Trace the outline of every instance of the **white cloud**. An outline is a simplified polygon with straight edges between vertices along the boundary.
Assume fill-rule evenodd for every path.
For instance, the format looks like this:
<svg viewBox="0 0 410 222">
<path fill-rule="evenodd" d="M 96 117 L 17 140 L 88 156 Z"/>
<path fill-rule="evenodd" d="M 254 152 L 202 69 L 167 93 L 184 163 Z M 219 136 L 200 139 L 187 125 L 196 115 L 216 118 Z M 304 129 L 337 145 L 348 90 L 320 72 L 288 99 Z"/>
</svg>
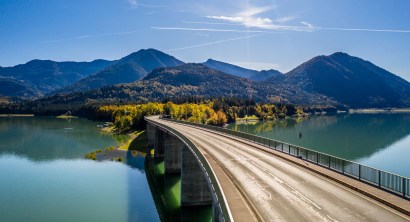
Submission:
<svg viewBox="0 0 410 222">
<path fill-rule="evenodd" d="M 305 31 L 309 32 L 319 30 L 347 31 L 377 32 L 404 33 L 410 33 L 410 30 L 394 29 L 379 29 L 357 28 L 350 28 L 328 27 L 319 27 L 305 21 L 300 22 L 301 25 L 297 26 L 293 25 L 288 25 L 282 24 L 297 19 L 293 16 L 288 16 L 280 18 L 274 20 L 270 18 L 266 17 L 260 16 L 260 14 L 267 12 L 275 8 L 274 6 L 266 6 L 264 7 L 250 7 L 245 10 L 240 12 L 233 15 L 211 15 L 206 17 L 210 19 L 219 20 L 227 22 L 228 23 L 216 23 L 194 22 L 186 22 L 189 23 L 216 24 L 225 25 L 231 24 L 232 25 L 240 25 L 244 26 L 248 28 L 255 28 L 271 30 L 298 31 Z"/>
<path fill-rule="evenodd" d="M 238 14 L 239 16 L 244 17 L 249 17 L 266 12 L 271 10 L 277 7 L 273 6 L 264 6 L 262 7 L 251 7 L 246 9 L 246 10 L 239 13 Z"/>
<path fill-rule="evenodd" d="M 299 23 L 302 23 L 300 24 L 307 26 L 305 27 L 312 28 L 313 30 L 314 26 L 313 25 L 307 22 L 303 21 Z"/>
<path fill-rule="evenodd" d="M 283 23 L 291 21 L 296 19 L 296 17 L 294 16 L 285 16 L 287 17 L 283 17 L 275 19 L 275 22 L 279 23 Z"/>
<path fill-rule="evenodd" d="M 207 16 L 207 18 L 225 21 L 242 25 L 249 28 L 257 28 L 273 30 L 281 30 L 304 31 L 310 31 L 314 29 L 313 25 L 306 26 L 299 26 L 279 25 L 274 23 L 283 23 L 295 19 L 293 16 L 291 16 L 280 18 L 274 21 L 271 18 L 259 16 L 257 16 L 261 14 L 271 10 L 275 7 L 272 6 L 267 6 L 263 7 L 251 7 L 247 9 L 232 16 L 222 15 L 217 15 Z"/>
</svg>

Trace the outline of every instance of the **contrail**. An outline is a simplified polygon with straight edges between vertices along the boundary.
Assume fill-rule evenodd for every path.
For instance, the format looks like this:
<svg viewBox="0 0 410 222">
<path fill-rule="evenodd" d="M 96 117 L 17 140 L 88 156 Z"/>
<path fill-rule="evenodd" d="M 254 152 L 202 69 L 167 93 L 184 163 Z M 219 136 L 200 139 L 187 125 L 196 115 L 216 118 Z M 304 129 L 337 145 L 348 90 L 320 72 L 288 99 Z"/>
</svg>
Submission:
<svg viewBox="0 0 410 222">
<path fill-rule="evenodd" d="M 251 30 L 244 30 L 226 29 L 218 29 L 200 28 L 191 28 L 173 27 L 151 27 L 152 29 L 165 30 L 170 30 L 195 31 L 202 31 L 221 32 L 230 32 L 249 33 L 270 33 L 269 31 Z"/>
<path fill-rule="evenodd" d="M 81 39 L 99 37 L 105 36 L 120 35 L 125 35 L 137 33 L 142 31 L 140 30 L 133 30 L 133 31 L 115 32 L 107 33 L 103 33 L 91 35 L 85 35 L 75 36 L 59 39 L 52 40 L 48 40 L 40 42 L 41 43 L 52 43 L 65 41 L 70 40 Z"/>
<path fill-rule="evenodd" d="M 327 30 L 344 31 L 356 31 L 373 32 L 383 32 L 400 33 L 410 33 L 410 30 L 405 30 L 387 29 L 375 29 L 357 28 L 334 28 L 318 27 L 314 27 L 311 29 L 323 30 Z"/>
<path fill-rule="evenodd" d="M 167 52 L 173 51 L 177 51 L 187 49 L 199 47 L 210 45 L 217 44 L 225 42 L 233 41 L 238 40 L 244 39 L 251 38 L 259 36 L 261 36 L 261 34 L 257 34 L 259 35 L 254 35 L 246 36 L 235 38 L 222 40 L 211 42 L 201 44 L 197 45 L 188 46 L 184 47 L 171 49 L 165 50 Z"/>
<path fill-rule="evenodd" d="M 199 24 L 214 25 L 223 25 L 238 26 L 244 26 L 241 24 L 226 23 L 214 22 L 204 22 L 188 21 L 181 21 L 181 23 L 195 24 Z"/>
<path fill-rule="evenodd" d="M 306 31 L 308 32 L 324 30 L 342 31 L 371 32 L 379 32 L 400 33 L 410 33 L 410 30 L 394 29 L 380 29 L 358 28 L 350 28 L 328 27 L 306 26 L 288 26 L 278 25 L 273 27 L 265 28 L 265 30 L 290 31 Z M 258 30 L 248 30 L 226 29 L 220 29 L 198 28 L 194 28 L 172 27 L 151 27 L 152 29 L 165 30 L 200 31 L 223 32 L 230 32 L 253 33 L 277 33 L 277 32 Z M 193 24 L 216 25 L 225 25 L 240 26 L 244 26 L 243 24 L 225 23 L 200 22 L 181 21 L 183 23 Z"/>
</svg>

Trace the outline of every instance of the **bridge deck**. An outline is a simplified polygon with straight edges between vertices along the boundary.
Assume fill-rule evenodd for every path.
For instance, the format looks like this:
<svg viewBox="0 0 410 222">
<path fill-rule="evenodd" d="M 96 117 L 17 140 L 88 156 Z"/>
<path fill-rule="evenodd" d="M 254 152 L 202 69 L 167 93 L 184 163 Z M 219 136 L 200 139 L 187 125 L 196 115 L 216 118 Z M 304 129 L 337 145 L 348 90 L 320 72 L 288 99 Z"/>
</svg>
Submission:
<svg viewBox="0 0 410 222">
<path fill-rule="evenodd" d="M 323 176 L 333 172 L 316 166 L 294 157 L 293 163 L 283 159 L 291 157 L 280 157 L 266 152 L 273 152 L 260 146 L 259 149 L 251 148 L 252 144 L 193 127 L 163 120 L 155 119 L 155 120 L 172 127 L 182 133 L 198 146 L 212 164 L 213 169 L 220 168 L 220 173 L 225 172 L 230 176 L 221 177 L 221 185 L 227 199 L 233 215 L 240 215 L 252 217 L 249 208 L 253 208 L 259 220 L 274 221 L 410 221 L 410 217 L 371 199 L 359 193 Z M 249 204 L 248 208 L 240 207 L 236 213 L 231 204 L 239 203 L 239 194 L 235 186 L 241 190 Z M 317 168 L 315 173 L 299 165 L 294 161 L 299 161 L 307 167 Z M 373 188 L 361 183 L 353 185 L 362 189 Z M 402 200 L 402 208 L 410 208 L 409 201 Z M 386 194 L 385 198 L 399 198 L 384 192 Z M 235 219 L 241 221 L 247 220 L 240 216 Z M 359 182 L 352 180 L 352 184 Z M 346 177 L 340 179 L 350 179 Z M 333 175 L 342 177 L 342 175 Z"/>
</svg>

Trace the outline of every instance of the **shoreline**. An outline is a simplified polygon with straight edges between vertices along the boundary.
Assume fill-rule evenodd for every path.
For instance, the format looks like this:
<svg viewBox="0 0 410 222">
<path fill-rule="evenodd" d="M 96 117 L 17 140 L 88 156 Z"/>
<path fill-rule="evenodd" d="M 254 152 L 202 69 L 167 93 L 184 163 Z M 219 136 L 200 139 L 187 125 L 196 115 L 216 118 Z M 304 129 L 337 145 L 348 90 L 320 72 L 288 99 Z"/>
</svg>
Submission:
<svg viewBox="0 0 410 222">
<path fill-rule="evenodd" d="M 32 114 L 0 114 L 0 117 L 33 117 L 36 115 Z"/>
<path fill-rule="evenodd" d="M 68 119 L 79 118 L 77 116 L 65 115 L 59 115 L 61 116 L 56 116 L 56 118 L 61 119 Z"/>
<path fill-rule="evenodd" d="M 349 109 L 349 111 L 347 113 L 382 113 L 410 113 L 410 108 L 399 108 L 385 109 L 381 109 L 373 108 L 375 109 L 369 108 L 367 109 Z"/>
<path fill-rule="evenodd" d="M 152 155 L 154 151 L 148 148 L 148 143 L 145 130 L 139 131 L 132 131 L 128 133 L 122 135 L 128 135 L 128 139 L 122 143 L 104 149 L 100 149 L 84 155 L 84 158 L 99 161 L 104 161 L 109 160 L 113 161 L 122 162 L 131 156 L 132 157 Z M 115 135 L 114 129 L 113 125 L 109 127 L 105 127 L 101 128 L 101 131 L 110 134 Z"/>
</svg>

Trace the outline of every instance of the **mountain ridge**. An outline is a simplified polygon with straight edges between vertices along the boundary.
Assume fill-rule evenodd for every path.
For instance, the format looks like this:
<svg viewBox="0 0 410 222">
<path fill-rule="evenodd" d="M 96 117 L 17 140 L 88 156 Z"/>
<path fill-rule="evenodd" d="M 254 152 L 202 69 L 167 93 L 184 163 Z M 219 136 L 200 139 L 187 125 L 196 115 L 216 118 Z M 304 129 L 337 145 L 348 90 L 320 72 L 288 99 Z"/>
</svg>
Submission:
<svg viewBox="0 0 410 222">
<path fill-rule="evenodd" d="M 336 105 L 351 108 L 383 108 L 392 107 L 397 108 L 410 107 L 410 83 L 404 79 L 368 61 L 341 52 L 313 57 L 285 74 L 277 73 L 262 81 L 249 80 L 249 76 L 256 73 L 260 75 L 263 71 L 252 70 L 210 59 L 207 60 L 208 64 L 202 63 L 184 63 L 172 56 L 154 49 L 143 49 L 128 55 L 119 60 L 111 61 L 109 65 L 101 70 L 59 90 L 38 101 L 51 104 L 59 102 L 56 98 L 68 103 L 75 101 L 85 102 L 94 101 L 114 102 L 124 100 L 135 102 L 157 101 L 169 97 L 194 96 L 217 97 L 236 97 L 271 103 L 291 103 L 303 105 Z M 2 76 L 6 68 L 0 67 L 0 85 L 5 85 L 4 89 L 17 89 L 21 91 L 20 95 L 12 94 L 12 96 L 26 96 L 31 94 L 37 98 L 43 96 L 36 87 L 34 91 L 26 88 L 34 84 L 20 79 L 16 75 Z M 50 60 L 33 60 L 21 66 L 34 67 L 31 75 L 35 76 L 43 71 L 59 76 L 59 71 L 65 66 Z M 233 74 L 209 67 L 209 63 L 220 65 L 219 69 L 230 68 L 229 72 L 233 70 L 241 70 Z M 44 69 L 38 69 L 36 64 L 47 64 Z M 2 90 L 0 96 L 11 96 L 3 94 L 9 90 Z M 84 88 L 80 83 L 86 83 Z"/>
<path fill-rule="evenodd" d="M 116 61 L 113 65 L 109 66 L 97 73 L 81 80 L 71 85 L 56 91 L 55 93 L 68 93 L 78 91 L 83 91 L 90 90 L 110 85 L 133 82 L 141 79 L 151 71 L 156 68 L 166 66 L 173 66 L 183 64 L 183 62 L 170 55 L 154 49 L 143 49 L 132 53 Z"/>
<path fill-rule="evenodd" d="M 316 104 L 336 104 L 325 96 L 309 94 L 301 92 L 297 95 L 291 90 L 280 90 L 272 85 L 261 82 L 256 82 L 248 79 L 235 76 L 216 70 L 210 68 L 202 64 L 191 63 L 187 63 L 173 67 L 164 67 L 155 69 L 143 79 L 135 82 L 104 87 L 86 92 L 77 92 L 69 94 L 58 94 L 48 98 L 40 99 L 38 103 L 59 106 L 66 104 L 78 103 L 81 104 L 115 103 L 119 101 L 126 103 L 138 103 L 152 101 L 161 101 L 168 98 L 168 99 L 198 96 L 206 98 L 223 97 L 241 98 L 274 103 L 287 103 L 291 102 L 300 103 L 304 102 L 298 99 L 300 95 L 309 98 L 309 102 Z"/>
<path fill-rule="evenodd" d="M 312 93 L 316 93 L 326 95 L 336 100 L 341 104 L 355 108 L 372 107 L 376 108 L 383 107 L 410 107 L 410 83 L 398 76 L 369 62 L 358 57 L 351 56 L 346 53 L 337 52 L 327 56 L 317 56 L 302 64 L 282 76 L 275 76 L 265 81 L 276 85 L 280 84 L 285 87 L 292 87 Z"/>
<path fill-rule="evenodd" d="M 226 73 L 255 81 L 263 81 L 275 75 L 276 75 L 284 74 L 274 69 L 267 70 L 263 70 L 259 71 L 245 68 L 235 65 L 224 62 L 218 61 L 213 59 L 209 59 L 205 62 L 201 64 L 203 64 L 213 69 L 215 69 Z"/>
<path fill-rule="evenodd" d="M 28 98 L 35 98 L 44 95 L 62 87 L 72 84 L 72 83 L 108 66 L 113 61 L 103 60 L 96 60 L 89 62 L 58 62 L 50 60 L 42 60 L 36 59 L 28 62 L 27 63 L 9 67 L 1 67 L 0 72 L 0 76 L 7 78 L 10 78 L 24 82 L 26 84 L 27 90 L 33 92 L 32 95 L 22 94 L 15 90 L 10 90 L 9 95 L 21 96 L 25 96 Z"/>
</svg>

